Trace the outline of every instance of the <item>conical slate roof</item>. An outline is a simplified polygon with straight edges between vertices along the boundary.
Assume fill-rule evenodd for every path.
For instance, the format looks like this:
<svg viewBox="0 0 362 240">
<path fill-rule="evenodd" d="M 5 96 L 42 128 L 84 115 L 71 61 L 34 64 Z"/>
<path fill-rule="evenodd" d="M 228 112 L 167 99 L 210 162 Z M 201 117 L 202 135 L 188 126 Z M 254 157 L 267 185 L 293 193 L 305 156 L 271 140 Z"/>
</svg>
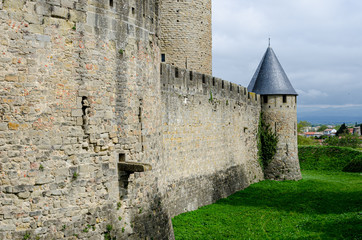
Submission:
<svg viewBox="0 0 362 240">
<path fill-rule="evenodd" d="M 269 46 L 264 55 L 250 83 L 248 87 L 248 91 L 256 93 L 262 95 L 298 95 L 291 84 L 288 78 L 271 47 Z"/>
</svg>

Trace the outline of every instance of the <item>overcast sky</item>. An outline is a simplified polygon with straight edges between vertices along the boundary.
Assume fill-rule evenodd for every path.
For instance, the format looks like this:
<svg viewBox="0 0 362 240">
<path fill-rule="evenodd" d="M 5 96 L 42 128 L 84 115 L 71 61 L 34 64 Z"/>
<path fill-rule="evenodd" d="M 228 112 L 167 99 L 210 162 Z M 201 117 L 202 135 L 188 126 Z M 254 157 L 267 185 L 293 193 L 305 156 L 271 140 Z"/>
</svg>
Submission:
<svg viewBox="0 0 362 240">
<path fill-rule="evenodd" d="M 271 37 L 271 45 L 290 80 L 299 95 L 298 102 L 298 116 L 323 115 L 342 117 L 352 115 L 359 118 L 362 123 L 362 1 L 357 0 L 213 0 L 213 75 L 244 86 L 248 85 L 268 45 L 268 38 Z"/>
</svg>

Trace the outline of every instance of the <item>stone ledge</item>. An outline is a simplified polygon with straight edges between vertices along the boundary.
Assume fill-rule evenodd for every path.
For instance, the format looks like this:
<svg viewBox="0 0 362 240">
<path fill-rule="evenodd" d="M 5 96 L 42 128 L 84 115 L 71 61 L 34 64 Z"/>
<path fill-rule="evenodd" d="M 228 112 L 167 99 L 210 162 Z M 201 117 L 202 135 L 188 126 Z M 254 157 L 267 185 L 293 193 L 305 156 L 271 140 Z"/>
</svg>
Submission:
<svg viewBox="0 0 362 240">
<path fill-rule="evenodd" d="M 121 162 L 119 163 L 118 164 L 118 168 L 120 171 L 137 172 L 143 172 L 152 170 L 152 166 L 148 164 L 139 163 L 125 162 Z"/>
</svg>

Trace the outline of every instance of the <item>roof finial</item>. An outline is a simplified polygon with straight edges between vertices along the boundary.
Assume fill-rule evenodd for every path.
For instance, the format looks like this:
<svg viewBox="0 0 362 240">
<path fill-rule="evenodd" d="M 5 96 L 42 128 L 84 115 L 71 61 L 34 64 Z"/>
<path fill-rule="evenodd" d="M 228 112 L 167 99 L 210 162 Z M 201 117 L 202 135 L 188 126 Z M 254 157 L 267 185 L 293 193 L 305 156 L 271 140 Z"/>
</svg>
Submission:
<svg viewBox="0 0 362 240">
<path fill-rule="evenodd" d="M 270 40 L 271 40 L 269 36 L 269 42 L 268 47 L 270 47 Z"/>
</svg>

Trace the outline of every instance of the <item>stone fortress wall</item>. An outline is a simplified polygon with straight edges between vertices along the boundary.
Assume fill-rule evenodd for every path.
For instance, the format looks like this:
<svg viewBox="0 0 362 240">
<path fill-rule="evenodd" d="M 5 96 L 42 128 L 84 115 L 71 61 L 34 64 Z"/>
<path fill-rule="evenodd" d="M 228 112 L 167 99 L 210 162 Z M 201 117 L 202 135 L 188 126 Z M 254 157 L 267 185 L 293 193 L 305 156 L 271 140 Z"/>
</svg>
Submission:
<svg viewBox="0 0 362 240">
<path fill-rule="evenodd" d="M 250 184 L 263 179 L 263 174 L 257 159 L 257 140 L 256 135 L 260 113 L 260 96 L 249 92 L 245 88 L 218 78 L 178 68 L 173 66 L 162 64 L 161 69 L 163 152 L 165 161 L 165 189 L 170 215 L 174 216 L 186 211 L 194 210 L 201 206 L 212 203 L 246 187 Z"/>
<path fill-rule="evenodd" d="M 245 88 L 211 76 L 161 63 L 160 8 L 159 0 L 35 0 L 0 0 L 0 114 L 0 239 L 22 239 L 28 233 L 32 239 L 100 239 L 107 235 L 121 239 L 173 239 L 171 217 L 213 202 L 262 179 L 263 174 L 257 161 L 256 135 L 261 106 L 260 96 L 249 92 Z M 209 65 L 211 70 L 211 48 Z"/>
<path fill-rule="evenodd" d="M 165 62 L 172 65 L 210 75 L 212 74 L 212 28 L 211 7 L 211 0 L 162 0 L 160 11 L 161 34 L 160 41 L 161 54 L 163 54 Z"/>
</svg>

